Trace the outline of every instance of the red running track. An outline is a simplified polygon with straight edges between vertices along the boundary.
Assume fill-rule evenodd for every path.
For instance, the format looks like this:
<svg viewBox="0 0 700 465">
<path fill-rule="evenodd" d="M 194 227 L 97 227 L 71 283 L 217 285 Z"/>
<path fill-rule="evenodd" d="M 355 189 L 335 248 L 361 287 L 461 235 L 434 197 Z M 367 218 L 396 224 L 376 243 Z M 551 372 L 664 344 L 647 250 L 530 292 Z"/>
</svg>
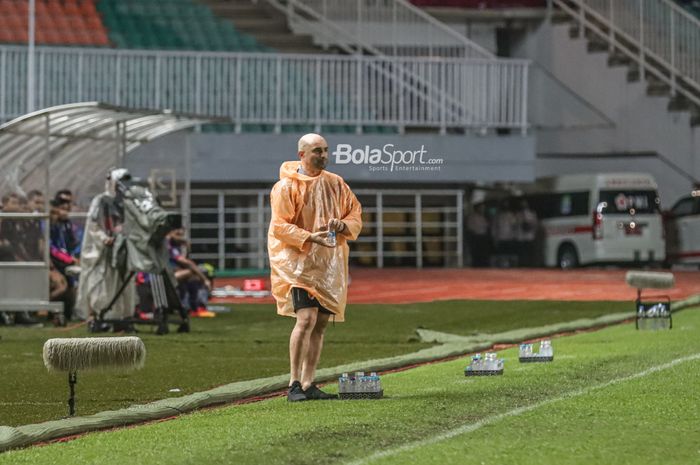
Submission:
<svg viewBox="0 0 700 465">
<path fill-rule="evenodd" d="M 600 270 L 590 269 L 567 271 L 536 269 L 421 269 L 396 268 L 392 269 L 351 269 L 351 281 L 348 298 L 348 303 L 404 303 L 427 302 L 437 300 L 543 300 L 588 301 L 606 300 L 611 301 L 633 301 L 636 297 L 636 291 L 625 283 L 625 270 Z M 674 271 L 676 283 L 674 288 L 654 292 L 668 295 L 674 300 L 683 299 L 695 294 L 700 294 L 700 273 L 691 271 Z M 213 299 L 211 303 L 274 303 L 271 297 L 261 298 L 237 298 Z M 231 279 L 216 279 L 216 286 L 230 285 L 242 287 L 243 278 Z M 269 290 L 269 277 L 265 283 Z"/>
</svg>

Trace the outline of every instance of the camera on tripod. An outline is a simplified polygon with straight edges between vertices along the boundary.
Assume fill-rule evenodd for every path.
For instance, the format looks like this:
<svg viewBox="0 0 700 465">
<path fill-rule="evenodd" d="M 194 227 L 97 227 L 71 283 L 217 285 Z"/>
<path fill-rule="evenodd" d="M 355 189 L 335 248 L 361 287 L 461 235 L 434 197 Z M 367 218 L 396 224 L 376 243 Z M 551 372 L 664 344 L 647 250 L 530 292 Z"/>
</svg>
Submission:
<svg viewBox="0 0 700 465">
<path fill-rule="evenodd" d="M 169 232 L 182 227 L 182 215 L 178 213 L 171 213 L 162 208 L 153 194 L 148 188 L 133 184 L 133 179 L 127 169 L 117 169 L 110 172 L 108 180 L 113 182 L 114 190 L 113 213 L 121 219 L 121 228 L 114 240 L 112 262 L 119 268 L 120 274 L 125 279 L 107 306 L 99 310 L 88 326 L 89 331 L 94 332 L 102 331 L 111 327 L 133 330 L 133 324 L 148 324 L 157 326 L 156 333 L 163 334 L 169 332 L 168 323 L 178 324 L 178 332 L 189 332 L 189 316 L 181 303 L 176 290 L 177 283 L 168 263 L 168 252 L 165 238 Z M 138 273 L 144 273 L 147 277 L 146 282 L 150 287 L 154 308 L 152 320 L 132 317 L 109 321 L 105 316 L 128 286 L 134 281 L 134 276 Z M 170 313 L 175 313 L 178 318 L 169 321 Z"/>
</svg>

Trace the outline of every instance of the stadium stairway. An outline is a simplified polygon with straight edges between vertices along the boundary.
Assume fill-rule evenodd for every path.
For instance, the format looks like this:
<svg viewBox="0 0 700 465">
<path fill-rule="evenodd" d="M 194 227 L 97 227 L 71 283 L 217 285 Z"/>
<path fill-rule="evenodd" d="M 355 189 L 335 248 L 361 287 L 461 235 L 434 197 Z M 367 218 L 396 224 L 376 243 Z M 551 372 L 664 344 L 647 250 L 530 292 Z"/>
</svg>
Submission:
<svg viewBox="0 0 700 465">
<path fill-rule="evenodd" d="M 586 47 L 589 54 L 604 54 L 607 58 L 607 64 L 609 68 L 622 67 L 627 67 L 627 83 L 636 83 L 645 80 L 646 88 L 646 95 L 652 98 L 659 97 L 668 99 L 667 111 L 671 113 L 690 113 L 690 125 L 694 127 L 700 126 L 700 107 L 694 104 L 680 94 L 673 96 L 670 85 L 662 81 L 650 73 L 643 76 L 637 63 L 627 56 L 620 52 L 610 52 L 610 44 L 588 29 L 583 32 L 583 39 L 586 43 Z M 557 21 L 569 27 L 569 37 L 573 40 L 581 39 L 581 29 L 576 19 L 571 17 L 559 16 Z"/>
<path fill-rule="evenodd" d="M 449 24 L 457 24 L 461 22 L 492 24 L 498 23 L 511 30 L 521 30 L 530 29 L 533 25 L 541 22 L 547 18 L 546 0 L 410 0 L 414 4 L 420 7 L 429 14 L 439 20 Z M 680 95 L 672 96 L 670 86 L 648 73 L 644 78 L 647 97 L 664 97 L 668 99 L 667 111 L 671 113 L 685 112 L 690 114 L 690 125 L 700 127 L 700 108 Z M 592 54 L 607 54 L 607 62 L 609 67 L 627 66 L 627 82 L 632 83 L 639 82 L 642 78 L 638 65 L 622 53 L 609 53 L 610 45 L 587 29 L 584 36 L 588 52 Z M 565 12 L 555 9 L 550 19 L 556 24 L 567 25 L 569 29 L 569 36 L 573 41 L 580 36 L 577 19 L 567 15 Z M 677 0 L 677 2 L 696 15 L 700 15 L 700 0 Z M 598 26 L 605 30 L 606 26 L 600 23 Z"/>
<path fill-rule="evenodd" d="M 662 200 L 670 204 L 693 188 L 693 179 L 698 177 L 695 160 L 700 136 L 698 110 L 681 99 L 672 97 L 669 89 L 648 75 L 644 77 L 635 66 L 602 49 L 598 42 L 582 32 L 570 21 L 555 23 L 544 21 L 515 47 L 514 56 L 531 59 L 533 63 L 532 88 L 538 97 L 533 99 L 533 125 L 539 126 L 537 148 L 539 165 L 543 172 L 569 172 L 588 169 L 593 159 L 599 160 L 596 165 L 601 170 L 651 172 L 660 186 L 659 191 Z"/>
<path fill-rule="evenodd" d="M 283 14 L 268 5 L 264 1 L 254 2 L 250 0 L 199 0 L 204 4 L 208 6 L 215 15 L 232 23 L 236 29 L 252 36 L 259 42 L 282 53 L 320 53 L 324 51 L 320 48 L 314 45 L 310 35 L 298 35 L 293 33 L 288 29 L 286 19 Z"/>
<path fill-rule="evenodd" d="M 697 149 L 700 145 L 700 108 L 678 94 L 674 96 L 669 86 L 649 73 L 642 73 L 636 63 L 617 52 L 611 54 L 612 47 L 607 43 L 608 29 L 599 20 L 596 25 L 605 34 L 602 38 L 580 28 L 580 16 L 570 16 L 567 10 L 555 8 L 549 16 L 546 8 L 465 8 L 437 6 L 443 0 L 425 1 L 431 4 L 423 10 L 459 30 L 486 30 L 499 40 L 493 40 L 492 45 L 499 55 L 531 60 L 529 84 L 530 91 L 529 120 L 537 134 L 538 171 L 541 175 L 590 169 L 592 158 L 599 160 L 596 166 L 613 171 L 640 171 L 653 173 L 660 187 L 661 198 L 670 203 L 692 188 L 700 174 L 696 167 Z M 482 33 L 482 39 L 492 37 Z"/>
</svg>

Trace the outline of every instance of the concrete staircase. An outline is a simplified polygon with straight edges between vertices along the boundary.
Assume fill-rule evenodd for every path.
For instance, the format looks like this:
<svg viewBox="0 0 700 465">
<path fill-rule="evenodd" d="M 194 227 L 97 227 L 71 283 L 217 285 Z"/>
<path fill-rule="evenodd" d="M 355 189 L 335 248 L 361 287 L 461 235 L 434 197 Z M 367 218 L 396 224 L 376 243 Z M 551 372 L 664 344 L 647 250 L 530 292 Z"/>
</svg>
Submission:
<svg viewBox="0 0 700 465">
<path fill-rule="evenodd" d="M 537 176 L 544 176 L 583 172 L 650 172 L 658 182 L 663 205 L 668 208 L 677 199 L 692 190 L 696 179 L 700 179 L 700 128 L 698 124 L 698 109 L 682 98 L 672 96 L 668 86 L 648 74 L 644 77 L 636 65 L 614 51 L 593 35 L 580 29 L 576 21 L 564 19 L 557 21 L 543 21 L 519 35 L 513 46 L 513 56 L 533 60 L 530 78 L 530 121 L 537 130 Z"/>
<path fill-rule="evenodd" d="M 210 7 L 214 14 L 221 18 L 230 20 L 237 30 L 252 35 L 261 43 L 281 53 L 322 53 L 323 49 L 313 44 L 310 35 L 300 35 L 292 33 L 288 28 L 285 16 L 270 6 L 263 0 L 259 1 L 247 0 L 199 0 Z"/>
<path fill-rule="evenodd" d="M 587 42 L 587 49 L 589 53 L 594 54 L 600 53 L 607 54 L 607 63 L 609 67 L 627 67 L 627 81 L 631 83 L 643 81 L 646 83 L 646 94 L 650 97 L 668 97 L 667 111 L 672 112 L 685 112 L 690 114 L 690 124 L 694 127 L 700 126 L 700 107 L 679 94 L 673 95 L 671 86 L 654 75 L 649 73 L 643 77 L 639 65 L 623 53 L 610 49 L 609 44 L 592 31 L 586 29 L 584 36 Z M 581 33 L 581 26 L 572 18 L 560 17 L 559 22 L 566 22 L 570 24 L 569 36 L 573 39 L 580 37 Z"/>
</svg>

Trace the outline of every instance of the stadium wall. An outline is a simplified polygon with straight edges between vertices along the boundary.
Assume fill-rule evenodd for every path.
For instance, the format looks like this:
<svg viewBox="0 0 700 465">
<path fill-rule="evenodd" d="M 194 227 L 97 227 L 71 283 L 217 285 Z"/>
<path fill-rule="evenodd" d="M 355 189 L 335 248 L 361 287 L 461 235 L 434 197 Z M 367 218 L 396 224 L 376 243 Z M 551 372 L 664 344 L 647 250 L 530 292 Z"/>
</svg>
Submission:
<svg viewBox="0 0 700 465">
<path fill-rule="evenodd" d="M 511 181 L 528 182 L 535 179 L 535 137 L 531 135 L 490 135 L 478 136 L 425 134 L 389 135 L 329 134 L 327 138 L 330 146 L 329 170 L 342 176 L 348 181 L 371 184 L 425 184 L 434 187 L 444 183 L 457 184 L 461 183 Z M 175 169 L 176 177 L 182 181 L 185 175 L 186 143 L 185 138 L 189 136 L 192 149 L 191 180 L 196 183 L 231 183 L 237 185 L 275 182 L 278 178 L 280 164 L 284 161 L 297 159 L 296 147 L 300 134 L 264 134 L 260 133 L 222 134 L 195 133 L 190 136 L 181 133 L 167 136 L 138 148 L 127 157 L 127 166 L 137 176 L 146 178 L 153 169 Z"/>
<path fill-rule="evenodd" d="M 545 21 L 531 28 L 511 45 L 515 57 L 534 60 L 529 83 L 529 118 L 537 133 L 537 153 L 536 176 L 586 172 L 623 171 L 643 171 L 651 173 L 659 183 L 663 207 L 668 207 L 693 188 L 692 178 L 700 179 L 700 128 L 691 126 L 689 112 L 668 112 L 669 96 L 648 96 L 647 84 L 644 80 L 628 82 L 626 66 L 609 67 L 607 52 L 588 52 L 585 38 L 570 38 L 570 24 L 551 24 Z"/>
</svg>

